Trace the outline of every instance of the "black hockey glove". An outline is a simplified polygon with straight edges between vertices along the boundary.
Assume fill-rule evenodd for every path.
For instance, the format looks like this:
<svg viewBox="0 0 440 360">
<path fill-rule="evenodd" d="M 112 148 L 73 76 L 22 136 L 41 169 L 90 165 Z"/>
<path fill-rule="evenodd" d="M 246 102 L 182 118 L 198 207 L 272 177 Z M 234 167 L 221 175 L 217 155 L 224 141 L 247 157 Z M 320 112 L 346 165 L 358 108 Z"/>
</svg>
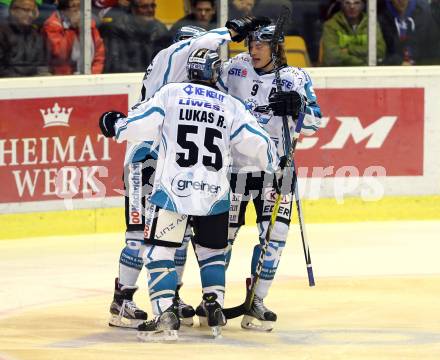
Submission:
<svg viewBox="0 0 440 360">
<path fill-rule="evenodd" d="M 232 19 L 227 21 L 225 25 L 228 29 L 233 30 L 238 34 L 231 38 L 233 42 L 240 42 L 244 40 L 248 35 L 251 32 L 262 26 L 266 26 L 270 24 L 271 20 L 266 17 L 260 17 L 247 16 L 236 19 Z"/>
<path fill-rule="evenodd" d="M 115 111 L 109 111 L 102 114 L 99 120 L 99 126 L 101 131 L 104 136 L 110 138 L 115 136 L 115 131 L 114 126 L 119 119 L 127 117 L 124 113 Z"/>
<path fill-rule="evenodd" d="M 302 102 L 302 95 L 294 91 L 287 92 L 285 91 L 280 91 L 272 94 L 269 98 L 269 107 L 273 112 L 275 116 L 291 116 L 295 119 L 300 111 L 304 111 L 303 107 L 305 103 L 305 98 Z"/>
<path fill-rule="evenodd" d="M 287 164 L 287 157 L 288 156 L 284 155 L 279 158 L 279 166 L 281 170 L 282 172 Z"/>
</svg>

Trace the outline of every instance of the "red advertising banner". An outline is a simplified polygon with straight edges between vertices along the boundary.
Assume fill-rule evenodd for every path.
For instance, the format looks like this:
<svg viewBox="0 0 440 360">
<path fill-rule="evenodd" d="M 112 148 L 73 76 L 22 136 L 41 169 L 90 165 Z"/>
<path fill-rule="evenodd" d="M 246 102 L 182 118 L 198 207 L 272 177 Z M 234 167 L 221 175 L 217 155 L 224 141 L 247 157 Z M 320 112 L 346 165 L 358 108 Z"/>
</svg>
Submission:
<svg viewBox="0 0 440 360">
<path fill-rule="evenodd" d="M 52 200 L 67 198 L 80 199 L 89 197 L 120 196 L 118 189 L 122 189 L 122 169 L 125 150 L 125 145 L 103 137 L 98 127 L 98 119 L 101 113 L 110 109 L 126 112 L 128 108 L 128 94 L 115 95 L 81 96 L 28 99 L 0 100 L 0 203 Z M 316 91 L 323 114 L 323 127 L 314 136 L 301 138 L 297 153 L 297 166 L 308 171 L 299 173 L 306 176 L 347 176 L 337 170 L 353 166 L 361 177 L 370 168 L 383 167 L 387 176 L 423 176 L 424 112 L 424 88 L 377 88 L 373 89 L 320 89 Z"/>
<path fill-rule="evenodd" d="M 384 167 L 387 176 L 423 176 L 424 122 L 424 88 L 376 88 L 374 89 L 321 89 L 316 91 L 319 103 L 322 109 L 324 126 L 313 137 L 303 137 L 298 147 L 297 158 L 297 166 L 308 168 L 307 176 L 312 176 L 313 167 L 329 168 L 326 172 L 326 176 L 338 176 L 337 170 L 346 167 L 353 167 L 357 169 L 360 176 L 364 175 L 366 170 L 370 167 Z"/>
<path fill-rule="evenodd" d="M 128 108 L 128 94 L 115 95 L 83 96 L 27 99 L 0 100 L 1 121 L 0 126 L 0 203 L 57 200 L 64 198 L 82 199 L 87 197 L 104 196 L 121 196 L 114 190 L 123 188 L 122 173 L 125 145 L 116 143 L 110 139 L 104 138 L 99 129 L 98 120 L 102 113 L 111 109 L 126 112 Z"/>
</svg>

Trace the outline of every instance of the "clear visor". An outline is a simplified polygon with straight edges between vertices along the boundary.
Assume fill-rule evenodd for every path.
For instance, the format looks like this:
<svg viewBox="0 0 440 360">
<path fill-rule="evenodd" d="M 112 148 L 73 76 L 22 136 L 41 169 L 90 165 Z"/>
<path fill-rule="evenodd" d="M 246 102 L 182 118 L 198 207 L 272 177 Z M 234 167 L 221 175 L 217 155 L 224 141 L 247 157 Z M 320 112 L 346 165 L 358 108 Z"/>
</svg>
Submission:
<svg viewBox="0 0 440 360">
<path fill-rule="evenodd" d="M 272 40 L 272 34 L 263 33 L 259 32 L 251 32 L 247 38 L 245 40 L 245 46 L 249 46 L 249 43 L 252 41 L 263 42 L 271 42 Z"/>
</svg>

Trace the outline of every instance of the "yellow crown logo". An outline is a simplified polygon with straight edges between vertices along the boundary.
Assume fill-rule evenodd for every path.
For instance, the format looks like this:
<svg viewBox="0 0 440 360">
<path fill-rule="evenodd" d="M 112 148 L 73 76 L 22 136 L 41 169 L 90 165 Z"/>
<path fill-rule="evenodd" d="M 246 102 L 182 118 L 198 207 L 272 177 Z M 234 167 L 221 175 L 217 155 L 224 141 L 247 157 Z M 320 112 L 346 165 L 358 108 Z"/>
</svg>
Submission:
<svg viewBox="0 0 440 360">
<path fill-rule="evenodd" d="M 40 111 L 43 117 L 44 123 L 44 128 L 54 126 L 69 126 L 69 118 L 73 108 L 68 108 L 68 109 L 59 107 L 58 103 L 55 103 L 52 109 L 48 107 L 47 112 L 41 108 Z"/>
</svg>

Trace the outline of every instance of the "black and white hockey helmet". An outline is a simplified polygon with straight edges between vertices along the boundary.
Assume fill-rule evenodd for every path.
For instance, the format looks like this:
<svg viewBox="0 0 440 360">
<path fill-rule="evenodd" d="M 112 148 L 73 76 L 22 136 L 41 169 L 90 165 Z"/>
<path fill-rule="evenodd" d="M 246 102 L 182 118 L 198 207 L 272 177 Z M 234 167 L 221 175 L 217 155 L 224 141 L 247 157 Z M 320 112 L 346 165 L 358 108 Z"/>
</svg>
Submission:
<svg viewBox="0 0 440 360">
<path fill-rule="evenodd" d="M 250 33 L 249 34 L 247 38 L 247 45 L 249 45 L 250 41 L 265 42 L 272 42 L 273 37 L 275 32 L 275 25 L 270 25 L 262 27 Z M 284 43 L 284 34 L 282 33 L 278 40 L 278 43 Z"/>
<path fill-rule="evenodd" d="M 221 65 L 221 60 L 218 53 L 215 51 L 204 48 L 198 49 L 192 52 L 188 59 L 187 64 L 187 71 L 188 77 L 190 81 L 194 81 L 215 82 L 219 76 Z"/>
<path fill-rule="evenodd" d="M 190 26 L 184 26 L 178 29 L 174 37 L 174 43 L 179 42 L 179 41 L 194 37 L 206 32 L 204 28 L 196 26 L 188 25 Z"/>
</svg>

